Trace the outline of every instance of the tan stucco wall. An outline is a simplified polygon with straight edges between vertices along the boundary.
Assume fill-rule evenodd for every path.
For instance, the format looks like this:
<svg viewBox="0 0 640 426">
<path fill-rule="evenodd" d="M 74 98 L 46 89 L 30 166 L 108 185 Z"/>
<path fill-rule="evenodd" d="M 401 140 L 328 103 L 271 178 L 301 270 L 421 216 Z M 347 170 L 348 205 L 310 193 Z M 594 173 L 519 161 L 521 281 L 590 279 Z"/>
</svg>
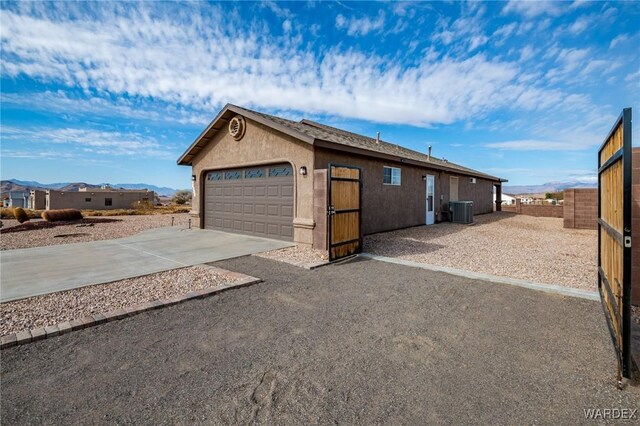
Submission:
<svg viewBox="0 0 640 426">
<path fill-rule="evenodd" d="M 362 171 L 363 188 L 362 193 L 362 231 L 364 235 L 425 224 L 426 220 L 426 183 L 422 176 L 433 175 L 435 180 L 435 202 L 436 222 L 440 222 L 443 217 L 441 211 L 448 207 L 449 197 L 449 178 L 451 174 L 432 169 L 407 164 L 321 148 L 317 148 L 315 155 L 315 169 L 327 169 L 329 162 L 360 167 Z M 459 200 L 467 200 L 474 201 L 474 214 L 485 214 L 493 211 L 493 182 L 477 178 L 475 184 L 470 183 L 470 177 L 459 175 Z M 401 186 L 383 185 L 383 166 L 399 167 L 401 171 Z M 442 193 L 443 199 L 439 198 Z"/>
<path fill-rule="evenodd" d="M 220 130 L 208 144 L 192 161 L 192 175 L 196 176 L 196 190 L 192 204 L 192 215 L 197 218 L 196 222 L 203 226 L 203 217 L 200 213 L 202 208 L 202 197 L 205 173 L 209 170 L 288 162 L 293 165 L 294 172 L 295 199 L 294 206 L 294 242 L 301 244 L 311 244 L 313 240 L 313 147 L 309 144 L 290 137 L 247 118 L 246 123 L 247 127 L 243 138 L 238 142 L 230 136 L 226 127 Z M 308 171 L 306 176 L 299 175 L 298 171 L 301 166 L 306 166 Z"/>
<path fill-rule="evenodd" d="M 46 209 L 46 192 L 42 190 L 30 190 L 30 204 L 32 209 L 41 210 Z"/>
<path fill-rule="evenodd" d="M 46 192 L 46 210 L 68 209 L 97 210 L 131 209 L 136 203 L 145 199 L 153 203 L 155 198 L 155 193 L 151 191 L 97 191 L 93 192 L 89 191 L 64 191 L 60 191 L 50 190 Z M 112 198 L 112 206 L 105 206 L 105 198 Z M 88 197 L 92 201 L 85 201 Z"/>
</svg>

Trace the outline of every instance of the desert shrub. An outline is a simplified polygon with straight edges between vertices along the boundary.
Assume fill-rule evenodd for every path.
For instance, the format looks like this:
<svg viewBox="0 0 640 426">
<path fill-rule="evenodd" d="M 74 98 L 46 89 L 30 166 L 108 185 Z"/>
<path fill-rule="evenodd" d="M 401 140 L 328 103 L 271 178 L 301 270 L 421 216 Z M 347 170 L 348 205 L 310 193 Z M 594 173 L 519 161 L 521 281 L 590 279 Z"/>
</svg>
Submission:
<svg viewBox="0 0 640 426">
<path fill-rule="evenodd" d="M 79 210 L 73 209 L 63 209 L 59 210 L 47 210 L 42 213 L 42 218 L 49 222 L 64 221 L 72 221 L 79 220 L 83 219 L 83 215 Z"/>
<path fill-rule="evenodd" d="M 192 192 L 188 190 L 177 190 L 173 198 L 174 203 L 179 205 L 183 205 L 190 201 L 192 197 Z"/>
<path fill-rule="evenodd" d="M 4 208 L 4 207 L 0 209 L 0 218 L 3 219 L 14 219 L 15 217 L 13 210 L 13 208 Z"/>
<path fill-rule="evenodd" d="M 20 223 L 23 223 L 29 221 L 29 217 L 23 208 L 18 207 L 14 209 L 14 216 L 16 220 Z"/>
<path fill-rule="evenodd" d="M 154 208 L 153 202 L 149 200 L 140 200 L 142 201 L 134 202 L 132 206 L 134 210 L 149 212 L 147 211 L 152 211 Z"/>
</svg>

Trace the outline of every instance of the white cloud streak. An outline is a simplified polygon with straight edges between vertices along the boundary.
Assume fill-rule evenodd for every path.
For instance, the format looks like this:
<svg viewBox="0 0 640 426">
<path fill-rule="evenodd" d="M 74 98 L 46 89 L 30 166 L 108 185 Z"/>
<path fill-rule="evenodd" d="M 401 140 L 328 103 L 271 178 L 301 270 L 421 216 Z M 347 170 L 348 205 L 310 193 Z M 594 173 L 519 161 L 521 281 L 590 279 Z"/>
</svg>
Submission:
<svg viewBox="0 0 640 426">
<path fill-rule="evenodd" d="M 46 157 L 46 153 L 55 151 L 61 156 L 69 155 L 94 154 L 105 156 L 140 156 L 149 158 L 174 158 L 177 153 L 171 151 L 166 145 L 162 146 L 156 141 L 136 133 L 112 132 L 89 129 L 67 128 L 45 128 L 29 129 L 1 126 L 0 131 L 3 141 L 12 141 L 13 149 L 8 151 L 2 150 L 2 155 L 16 156 L 15 152 L 30 153 L 37 157 Z M 23 146 L 20 150 L 15 150 L 15 146 Z M 51 149 L 54 144 L 56 149 Z"/>
<path fill-rule="evenodd" d="M 4 9 L 0 19 L 3 56 L 2 75 L 9 77 L 25 76 L 44 82 L 53 82 L 111 96 L 157 101 L 176 106 L 179 119 L 187 119 L 179 110 L 214 113 L 225 102 L 274 110 L 304 111 L 308 114 L 324 114 L 389 123 L 398 123 L 425 126 L 441 123 L 446 124 L 483 116 L 502 108 L 532 110 L 543 108 L 554 93 L 518 78 L 523 73 L 518 63 L 492 60 L 482 53 L 461 57 L 445 56 L 437 59 L 427 56 L 410 65 L 384 57 L 351 49 L 341 50 L 336 46 L 320 53 L 303 48 L 299 39 L 292 37 L 276 38 L 255 27 L 245 30 L 237 26 L 232 13 L 191 14 L 158 14 L 141 7 L 131 11 L 116 4 L 114 11 L 108 8 L 94 10 L 98 17 L 69 17 L 59 10 L 26 14 Z M 381 14 L 369 24 L 359 22 L 353 25 L 354 35 L 374 30 L 385 17 Z M 478 29 L 470 33 L 468 48 L 476 49 L 487 40 Z M 483 11 L 475 11 L 449 28 L 455 31 L 474 21 Z M 344 25 L 348 32 L 353 22 L 345 19 Z M 115 105 L 125 111 L 127 106 Z"/>
<path fill-rule="evenodd" d="M 385 15 L 383 11 L 379 11 L 378 15 L 374 20 L 366 16 L 361 18 L 352 17 L 348 18 L 340 14 L 336 18 L 336 27 L 339 29 L 346 29 L 349 36 L 364 36 L 371 32 L 379 31 L 384 28 L 385 20 Z"/>
</svg>

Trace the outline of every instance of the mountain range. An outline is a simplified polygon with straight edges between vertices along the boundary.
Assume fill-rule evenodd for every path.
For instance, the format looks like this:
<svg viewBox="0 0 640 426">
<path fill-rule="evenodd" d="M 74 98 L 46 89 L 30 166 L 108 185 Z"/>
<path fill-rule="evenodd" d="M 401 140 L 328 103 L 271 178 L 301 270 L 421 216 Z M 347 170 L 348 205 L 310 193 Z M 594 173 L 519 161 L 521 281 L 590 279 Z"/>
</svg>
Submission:
<svg viewBox="0 0 640 426">
<path fill-rule="evenodd" d="M 502 187 L 502 192 L 506 194 L 543 194 L 549 192 L 559 192 L 569 188 L 593 188 L 597 187 L 597 182 L 571 181 L 566 182 L 550 182 L 539 185 L 508 185 Z"/>
<path fill-rule="evenodd" d="M 160 196 L 173 196 L 177 189 L 166 187 L 159 187 L 154 185 L 142 183 L 122 183 L 112 184 L 106 183 L 92 184 L 81 182 L 63 182 L 46 184 L 35 181 L 24 181 L 16 179 L 10 179 L 0 181 L 0 192 L 4 193 L 11 191 L 27 191 L 33 189 L 53 189 L 66 191 L 70 192 L 77 191 L 82 187 L 93 188 L 98 188 L 107 185 L 113 188 L 132 189 L 145 189 L 156 192 Z"/>
</svg>

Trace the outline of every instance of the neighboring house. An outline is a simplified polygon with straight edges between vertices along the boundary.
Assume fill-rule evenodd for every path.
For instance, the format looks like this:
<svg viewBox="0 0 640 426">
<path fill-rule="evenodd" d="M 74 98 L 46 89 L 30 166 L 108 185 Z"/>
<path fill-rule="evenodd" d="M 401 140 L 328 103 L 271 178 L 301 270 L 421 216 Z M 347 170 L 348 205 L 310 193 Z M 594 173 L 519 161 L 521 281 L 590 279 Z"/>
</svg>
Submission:
<svg viewBox="0 0 640 426">
<path fill-rule="evenodd" d="M 3 207 L 11 207 L 15 208 L 19 207 L 24 208 L 30 208 L 29 197 L 29 193 L 22 191 L 9 191 L 3 198 Z"/>
<path fill-rule="evenodd" d="M 92 210 L 131 209 L 138 203 L 147 202 L 154 203 L 155 195 L 154 191 L 140 190 L 131 190 L 104 188 L 100 189 L 94 189 L 80 188 L 80 191 L 69 191 L 47 190 L 45 194 L 45 210 L 69 209 Z"/>
<path fill-rule="evenodd" d="M 327 188 L 326 173 L 329 163 L 360 167 L 362 172 L 361 205 L 361 228 L 364 235 L 384 231 L 439 222 L 448 211 L 449 200 L 470 200 L 474 202 L 474 214 L 493 212 L 493 189 L 500 193 L 503 180 L 453 163 L 376 139 L 363 136 L 307 120 L 297 122 L 253 111 L 228 104 L 177 161 L 179 165 L 191 166 L 194 192 L 191 213 L 200 227 L 255 235 L 286 240 L 322 247 L 327 235 L 313 231 L 317 223 L 326 222 L 327 206 L 322 194 Z"/>
<path fill-rule="evenodd" d="M 44 210 L 46 207 L 46 191 L 42 190 L 30 190 L 29 200 L 29 204 L 32 209 L 39 210 Z"/>
<path fill-rule="evenodd" d="M 504 193 L 500 195 L 502 200 L 502 205 L 515 205 L 516 201 L 516 198 Z M 495 191 L 493 194 L 493 198 L 494 202 L 496 201 L 496 197 L 497 195 Z"/>
</svg>

